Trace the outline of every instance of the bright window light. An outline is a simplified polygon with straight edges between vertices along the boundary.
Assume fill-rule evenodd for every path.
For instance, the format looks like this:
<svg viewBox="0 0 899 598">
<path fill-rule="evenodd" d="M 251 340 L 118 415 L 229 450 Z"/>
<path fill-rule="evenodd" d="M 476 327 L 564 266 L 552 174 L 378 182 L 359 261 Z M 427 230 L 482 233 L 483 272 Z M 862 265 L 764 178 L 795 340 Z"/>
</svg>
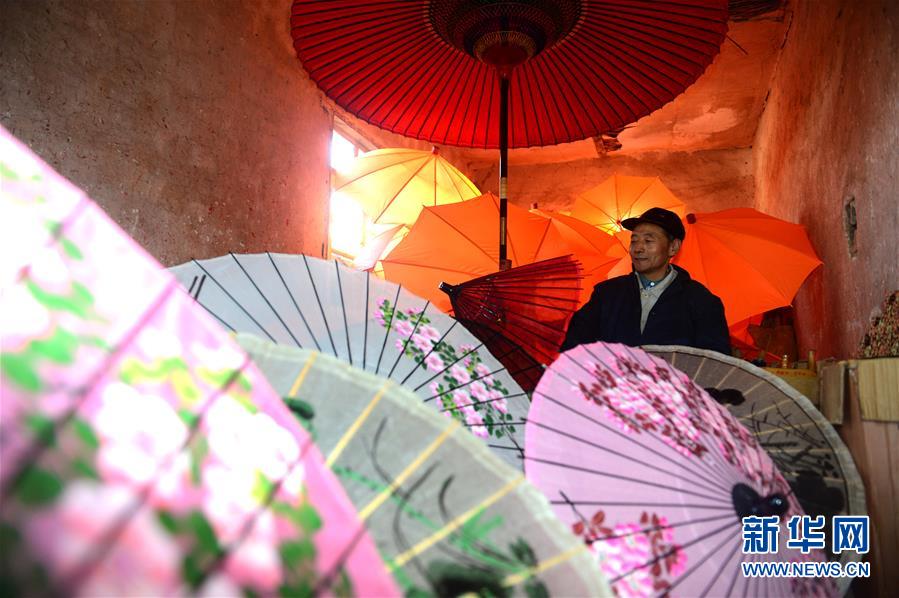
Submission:
<svg viewBox="0 0 899 598">
<path fill-rule="evenodd" d="M 349 140 L 334 130 L 332 134 L 330 150 L 330 166 L 334 169 L 340 172 L 345 172 L 349 167 L 355 157 L 358 153 L 357 147 Z"/>
<path fill-rule="evenodd" d="M 359 204 L 348 196 L 340 192 L 332 191 L 330 203 L 330 228 L 329 232 L 331 249 L 351 258 L 358 254 L 363 244 L 365 228 L 365 215 Z"/>
</svg>

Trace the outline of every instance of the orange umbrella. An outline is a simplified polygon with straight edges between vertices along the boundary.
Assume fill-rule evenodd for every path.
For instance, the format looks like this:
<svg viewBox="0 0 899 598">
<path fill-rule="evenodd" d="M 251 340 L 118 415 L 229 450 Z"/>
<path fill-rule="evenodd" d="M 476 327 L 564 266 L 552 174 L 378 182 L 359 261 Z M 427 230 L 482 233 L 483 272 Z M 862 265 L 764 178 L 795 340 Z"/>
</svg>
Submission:
<svg viewBox="0 0 899 598">
<path fill-rule="evenodd" d="M 769 310 L 790 305 L 799 288 L 810 273 L 822 263 L 811 244 L 803 226 L 778 219 L 749 208 L 738 208 L 708 213 L 688 214 L 685 220 L 686 236 L 681 249 L 673 261 L 688 271 L 693 278 L 701 282 L 723 301 L 728 324 L 731 325 Z"/>
<path fill-rule="evenodd" d="M 621 230 L 621 221 L 630 217 L 638 216 L 651 207 L 662 207 L 683 216 L 685 212 L 685 206 L 661 181 L 658 177 L 646 177 L 613 175 L 594 188 L 580 195 L 577 199 L 571 212 L 572 216 L 598 227 L 608 233 L 613 234 Z"/>
<path fill-rule="evenodd" d="M 490 192 L 477 198 L 460 203 L 425 208 L 407 235 L 382 261 L 386 278 L 403 285 L 413 292 L 428 299 L 442 310 L 449 311 L 451 306 L 447 296 L 437 288 L 440 283 L 456 284 L 497 271 L 498 253 L 496 234 L 499 223 L 499 198 Z M 585 253 L 575 251 L 553 224 L 551 219 L 510 204 L 508 208 L 508 255 L 514 267 L 573 253 L 579 260 L 589 256 Z"/>
<path fill-rule="evenodd" d="M 437 148 L 427 151 L 398 148 L 386 148 L 365 153 L 356 158 L 347 172 L 336 172 L 334 186 L 336 192 L 343 193 L 359 202 L 364 211 L 374 223 L 412 224 L 423 207 L 458 202 L 477 196 L 481 193 L 469 179 L 439 154 Z"/>
<path fill-rule="evenodd" d="M 549 218 L 554 228 L 581 263 L 584 274 L 583 290 L 580 303 L 582 304 L 588 300 L 594 286 L 608 277 L 611 268 L 615 267 L 623 256 L 627 255 L 627 248 L 621 249 L 620 241 L 586 222 L 564 214 L 534 209 L 530 212 Z"/>
</svg>

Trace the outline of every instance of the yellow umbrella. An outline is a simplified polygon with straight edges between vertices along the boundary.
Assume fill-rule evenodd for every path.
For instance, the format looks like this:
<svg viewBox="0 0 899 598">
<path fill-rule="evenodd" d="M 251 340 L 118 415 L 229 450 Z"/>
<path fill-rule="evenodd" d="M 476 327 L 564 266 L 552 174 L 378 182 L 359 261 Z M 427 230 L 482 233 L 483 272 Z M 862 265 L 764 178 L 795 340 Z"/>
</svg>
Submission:
<svg viewBox="0 0 899 598">
<path fill-rule="evenodd" d="M 375 224 L 412 224 L 424 207 L 458 202 L 479 196 L 480 192 L 470 180 L 439 154 L 437 148 L 427 151 L 398 148 L 386 148 L 365 153 L 356 158 L 347 172 L 336 172 L 335 190 L 356 200 Z"/>
<path fill-rule="evenodd" d="M 638 216 L 651 207 L 659 207 L 670 210 L 683 217 L 685 213 L 685 206 L 661 181 L 658 177 L 645 177 L 613 175 L 599 185 L 580 195 L 577 199 L 571 212 L 571 216 L 587 222 L 611 234 L 622 230 L 620 222 L 626 218 Z"/>
</svg>

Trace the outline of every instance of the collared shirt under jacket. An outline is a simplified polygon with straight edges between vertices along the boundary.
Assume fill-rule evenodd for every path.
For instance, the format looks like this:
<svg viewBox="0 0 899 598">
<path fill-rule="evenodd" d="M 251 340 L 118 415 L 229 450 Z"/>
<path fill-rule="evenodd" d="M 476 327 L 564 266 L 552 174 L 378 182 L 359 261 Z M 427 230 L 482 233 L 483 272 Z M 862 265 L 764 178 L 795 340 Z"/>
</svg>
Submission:
<svg viewBox="0 0 899 598">
<path fill-rule="evenodd" d="M 633 274 L 613 278 L 596 285 L 589 301 L 575 313 L 570 322 L 565 340 L 561 348 L 562 352 L 577 345 L 599 341 L 621 343 L 632 346 L 651 345 L 680 345 L 713 350 L 730 355 L 729 334 L 721 300 L 700 283 L 691 279 L 687 271 L 677 266 L 671 266 L 677 270 L 677 274 L 652 307 L 641 334 L 641 304 L 639 279 Z"/>
</svg>

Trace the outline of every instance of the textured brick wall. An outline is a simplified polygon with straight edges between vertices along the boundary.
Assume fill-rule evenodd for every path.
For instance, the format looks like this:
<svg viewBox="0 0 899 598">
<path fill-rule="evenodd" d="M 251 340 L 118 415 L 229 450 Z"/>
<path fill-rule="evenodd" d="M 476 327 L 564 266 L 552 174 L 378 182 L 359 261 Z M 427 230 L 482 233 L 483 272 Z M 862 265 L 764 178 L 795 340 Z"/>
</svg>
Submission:
<svg viewBox="0 0 899 598">
<path fill-rule="evenodd" d="M 327 158 L 331 117 L 322 106 L 321 95 L 300 68 L 292 48 L 289 30 L 289 1 L 97 0 L 61 1 L 5 0 L 0 6 L 0 123 L 98 201 L 110 215 L 165 265 L 224 253 L 271 250 L 319 255 L 326 240 L 329 173 Z"/>
<path fill-rule="evenodd" d="M 797 296 L 797 330 L 801 353 L 813 348 L 822 356 L 853 357 L 869 319 L 887 293 L 899 287 L 899 113 L 899 4 L 893 0 L 798 0 L 789 5 L 794 12 L 792 26 L 775 72 L 768 103 L 757 133 L 754 156 L 756 187 L 755 203 L 759 210 L 805 225 L 825 266 L 812 276 Z M 844 231 L 844 201 L 854 196 L 857 215 L 857 254 L 851 256 Z"/>
</svg>

